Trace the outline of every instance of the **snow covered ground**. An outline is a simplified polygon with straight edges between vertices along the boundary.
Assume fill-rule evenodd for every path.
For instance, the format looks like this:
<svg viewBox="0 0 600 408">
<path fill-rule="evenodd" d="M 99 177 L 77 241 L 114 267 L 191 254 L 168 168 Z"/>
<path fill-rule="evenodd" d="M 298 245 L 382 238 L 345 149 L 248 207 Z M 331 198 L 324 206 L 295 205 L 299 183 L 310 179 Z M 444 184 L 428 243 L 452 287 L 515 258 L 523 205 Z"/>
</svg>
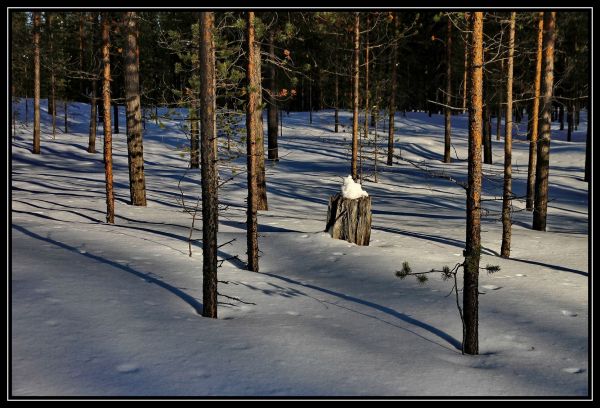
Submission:
<svg viewBox="0 0 600 408">
<path fill-rule="evenodd" d="M 462 356 L 459 350 L 463 331 L 450 284 L 434 274 L 426 284 L 394 276 L 406 260 L 415 273 L 461 262 L 465 231 L 465 194 L 461 185 L 435 174 L 466 181 L 466 116 L 453 117 L 453 164 L 443 164 L 443 116 L 418 113 L 397 116 L 396 160 L 393 167 L 385 166 L 384 134 L 380 128 L 379 183 L 363 183 L 373 201 L 373 228 L 370 247 L 361 247 L 331 238 L 324 231 L 329 196 L 337 193 L 349 169 L 351 112 L 341 113 L 345 132 L 332 133 L 332 111 L 315 112 L 310 126 L 307 113 L 285 114 L 278 163 L 266 165 L 269 210 L 259 213 L 260 274 L 244 270 L 246 176 L 242 171 L 220 190 L 220 203 L 226 207 L 220 214 L 219 243 L 236 240 L 220 248 L 220 258 L 228 259 L 219 270 L 221 302 L 217 321 L 201 317 L 202 287 L 201 220 L 196 220 L 192 258 L 187 254 L 191 218 L 180 206 L 179 178 L 187 206 L 194 206 L 200 191 L 200 171 L 187 171 L 187 139 L 170 120 L 160 127 L 149 121 L 143 138 L 148 202 L 146 209 L 129 206 L 124 110 L 120 111 L 121 134 L 114 135 L 116 224 L 106 225 L 102 154 L 86 153 L 89 106 L 71 103 L 70 134 L 49 135 L 50 120 L 43 102 L 41 155 L 31 155 L 32 125 L 20 123 L 12 147 L 10 318 L 10 393 L 14 396 L 475 396 L 588 396 L 588 336 L 588 191 L 583 179 L 586 115 L 572 142 L 566 142 L 566 132 L 555 129 L 552 134 L 548 232 L 531 231 L 531 212 L 517 211 L 514 216 L 511 260 L 498 257 L 501 239 L 500 201 L 485 201 L 482 223 L 482 264 L 500 265 L 500 272 L 480 275 L 480 356 Z M 494 165 L 484 165 L 483 199 L 502 197 L 503 142 L 493 136 Z M 513 159 L 514 192 L 524 196 L 528 148 L 522 122 L 515 137 Z M 220 176 L 225 179 L 233 173 L 223 165 Z M 365 175 L 370 175 L 373 164 L 365 159 Z M 102 152 L 101 126 L 96 150 Z M 524 209 L 524 201 L 515 201 L 515 210 Z"/>
</svg>

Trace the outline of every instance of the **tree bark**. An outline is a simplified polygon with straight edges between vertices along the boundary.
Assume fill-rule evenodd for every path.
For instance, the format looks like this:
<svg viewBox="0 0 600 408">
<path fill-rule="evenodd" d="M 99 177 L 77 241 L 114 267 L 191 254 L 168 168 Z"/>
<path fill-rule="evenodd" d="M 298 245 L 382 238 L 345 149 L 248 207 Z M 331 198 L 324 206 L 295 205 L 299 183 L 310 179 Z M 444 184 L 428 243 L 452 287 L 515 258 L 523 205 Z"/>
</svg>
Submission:
<svg viewBox="0 0 600 408">
<path fill-rule="evenodd" d="M 543 103 L 542 108 L 541 131 L 540 136 L 537 142 L 537 158 L 535 192 L 535 197 L 532 226 L 534 230 L 545 231 L 546 226 L 548 195 L 549 157 L 549 152 L 551 132 L 551 106 L 553 94 L 554 74 L 554 56 L 556 12 L 544 12 L 544 59 L 543 68 L 544 76 L 542 84 L 542 89 Z"/>
<path fill-rule="evenodd" d="M 353 112 L 352 143 L 351 175 L 355 182 L 358 178 L 357 163 L 358 146 L 359 123 L 359 58 L 360 52 L 359 48 L 360 42 L 360 16 L 358 12 L 355 12 L 354 30 L 354 34 L 353 42 L 354 44 L 352 86 L 353 92 L 352 98 Z"/>
<path fill-rule="evenodd" d="M 56 100 L 55 96 L 56 92 L 56 84 L 54 66 L 54 54 L 53 50 L 54 42 L 52 24 L 53 17 L 52 13 L 46 13 L 46 27 L 48 32 L 49 40 L 48 44 L 50 79 L 50 96 L 48 102 L 48 112 L 52 117 L 52 136 L 55 140 L 56 132 Z"/>
<path fill-rule="evenodd" d="M 190 123 L 190 168 L 200 168 L 200 146 L 198 120 L 198 100 L 197 102 L 198 95 L 196 89 L 193 89 L 191 95 L 190 109 L 189 113 Z M 199 59 L 192 58 L 192 63 L 193 71 L 198 72 L 200 63 Z M 194 43 L 199 46 L 200 42 L 199 33 L 195 34 Z"/>
<path fill-rule="evenodd" d="M 217 319 L 217 238 L 218 216 L 218 184 L 216 167 L 217 159 L 216 146 L 214 142 L 217 136 L 216 127 L 216 88 L 215 51 L 213 35 L 214 23 L 214 12 L 201 12 L 200 70 L 202 77 L 200 84 L 200 104 L 203 108 L 200 115 L 201 127 L 201 140 L 202 210 L 203 232 L 203 316 Z"/>
<path fill-rule="evenodd" d="M 270 93 L 268 111 L 268 159 L 272 161 L 279 161 L 278 154 L 278 108 L 276 98 L 276 80 L 275 59 L 274 36 L 273 30 L 269 32 L 269 53 L 271 61 L 269 68 L 269 81 Z"/>
<path fill-rule="evenodd" d="M 503 196 L 502 217 L 503 230 L 501 248 L 501 257 L 506 258 L 510 258 L 511 238 L 512 185 L 512 122 L 508 116 L 512 109 L 513 97 L 513 66 L 514 52 L 516 12 L 512 12 L 510 22 L 507 75 L 507 86 L 506 90 L 507 98 L 506 114 L 505 146 Z"/>
<path fill-rule="evenodd" d="M 247 85 L 247 105 L 246 114 L 247 142 L 247 171 L 248 189 L 247 212 L 247 241 L 248 269 L 255 272 L 259 272 L 258 244 L 257 223 L 257 180 L 256 157 L 256 148 L 257 138 L 256 131 L 258 118 L 256 112 L 259 108 L 260 84 L 255 83 L 255 70 L 256 58 L 255 47 L 254 12 L 249 11 L 247 14 L 247 34 L 246 43 L 247 65 L 246 73 Z"/>
<path fill-rule="evenodd" d="M 109 37 L 110 29 L 110 18 L 107 12 L 103 12 L 102 17 L 102 35 L 103 77 L 103 95 L 104 117 L 103 125 L 104 131 L 104 160 L 105 174 L 106 194 L 107 214 L 106 219 L 108 223 L 114 224 L 114 200 L 113 183 L 112 160 L 112 149 L 111 116 L 110 112 L 111 102 L 111 97 L 110 84 L 111 80 L 110 61 L 110 41 Z"/>
<path fill-rule="evenodd" d="M 136 12 L 126 12 L 126 23 L 125 72 L 124 76 L 126 104 L 126 117 L 129 175 L 131 204 L 135 206 L 146 206 L 146 196 L 143 153 L 143 142 L 141 106 L 141 101 L 139 83 L 139 48 L 137 34 L 137 21 L 138 17 Z"/>
<path fill-rule="evenodd" d="M 501 59 L 500 64 L 500 75 L 498 87 L 498 99 L 499 97 L 497 113 L 496 130 L 496 140 L 499 141 L 501 140 L 502 109 L 503 101 L 503 91 L 502 87 L 503 83 L 502 79 L 504 74 L 504 61 L 505 60 Z"/>
<path fill-rule="evenodd" d="M 483 12 L 473 12 L 470 17 L 471 21 L 472 42 L 470 51 L 469 112 L 469 144 L 468 167 L 468 181 L 466 209 L 466 246 L 465 253 L 463 303 L 464 313 L 464 331 L 463 352 L 469 354 L 478 354 L 478 282 L 480 255 L 480 207 L 481 185 L 481 158 L 482 114 L 483 52 L 482 42 L 483 36 Z"/>
<path fill-rule="evenodd" d="M 452 39 L 452 22 L 448 16 L 447 25 L 446 54 L 446 105 L 444 115 L 445 113 L 445 127 L 444 150 L 444 156 L 443 163 L 451 163 L 450 149 L 451 139 L 451 111 L 450 107 L 452 102 L 451 95 L 452 90 L 451 85 L 452 76 L 451 65 Z"/>
<path fill-rule="evenodd" d="M 397 43 L 392 47 L 391 62 L 391 90 L 389 104 L 388 133 L 387 160 L 387 165 L 392 167 L 393 163 L 394 145 L 395 120 L 396 104 L 397 82 L 398 49 Z M 396 12 L 393 13 L 394 23 L 394 40 L 398 41 L 397 35 L 398 21 L 398 16 Z"/>
<path fill-rule="evenodd" d="M 534 202 L 537 158 L 537 144 L 539 128 L 539 114 L 540 96 L 541 78 L 543 51 L 544 12 L 539 13 L 538 27 L 536 67 L 534 82 L 534 96 L 532 108 L 531 137 L 529 148 L 528 173 L 527 182 L 526 207 L 527 211 L 532 211 Z"/>
<path fill-rule="evenodd" d="M 40 124 L 41 119 L 40 112 L 40 22 L 41 18 L 39 12 L 33 12 L 34 28 L 33 36 L 34 48 L 34 118 L 33 141 L 33 145 L 32 154 L 40 154 L 40 137 L 41 133 Z"/>
<path fill-rule="evenodd" d="M 484 163 L 489 164 L 493 164 L 492 152 L 491 129 L 491 117 L 489 101 L 484 96 L 484 104 L 482 108 L 483 125 L 482 134 L 483 149 Z"/>
<path fill-rule="evenodd" d="M 572 101 L 568 101 L 567 120 L 567 141 L 571 142 L 572 138 L 572 134 L 574 129 L 574 105 Z"/>
<path fill-rule="evenodd" d="M 371 14 L 367 13 L 365 40 L 365 90 L 364 101 L 365 105 L 364 112 L 364 132 L 359 141 L 359 159 L 360 163 L 359 168 L 359 177 L 362 183 L 363 177 L 363 166 L 362 159 L 363 155 L 362 151 L 363 143 L 363 139 L 368 140 L 369 128 L 369 111 L 370 113 L 369 105 L 370 101 L 369 100 L 369 36 L 368 32 L 370 25 L 370 15 Z"/>
<path fill-rule="evenodd" d="M 265 159 L 264 142 L 263 106 L 262 93 L 261 59 L 259 42 L 255 42 L 254 49 L 256 55 L 254 61 L 254 83 L 257 84 L 258 92 L 258 103 L 257 108 L 254 112 L 256 119 L 254 123 L 256 127 L 255 131 L 256 139 L 256 154 L 255 158 L 256 162 L 257 178 L 257 210 L 262 211 L 268 210 L 267 192 L 266 185 Z"/>
<path fill-rule="evenodd" d="M 372 215 L 371 206 L 371 197 L 367 196 L 356 199 L 346 199 L 339 193 L 330 197 L 328 207 L 327 222 L 325 230 L 334 238 L 344 240 L 362 246 L 368 246 L 370 241 Z"/>
<path fill-rule="evenodd" d="M 560 129 L 561 131 L 564 130 L 564 104 L 560 103 L 559 107 L 558 119 L 560 124 Z"/>
<path fill-rule="evenodd" d="M 96 153 L 95 145 L 96 139 L 97 121 L 96 123 L 97 107 L 97 81 L 92 79 L 92 92 L 90 100 L 91 101 L 90 114 L 89 138 L 88 143 L 88 153 Z"/>
</svg>

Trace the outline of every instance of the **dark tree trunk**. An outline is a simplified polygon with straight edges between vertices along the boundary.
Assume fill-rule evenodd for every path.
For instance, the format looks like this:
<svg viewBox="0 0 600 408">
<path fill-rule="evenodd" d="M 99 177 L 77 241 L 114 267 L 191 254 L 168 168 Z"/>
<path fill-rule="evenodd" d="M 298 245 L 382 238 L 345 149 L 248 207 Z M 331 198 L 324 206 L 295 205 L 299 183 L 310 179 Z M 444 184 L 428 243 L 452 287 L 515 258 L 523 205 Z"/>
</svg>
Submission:
<svg viewBox="0 0 600 408">
<path fill-rule="evenodd" d="M 146 206 L 146 197 L 143 152 L 143 137 L 141 119 L 141 101 L 139 83 L 139 54 L 137 21 L 138 17 L 136 12 L 126 12 L 126 25 L 125 64 L 124 83 L 125 81 L 127 143 L 128 149 L 129 178 L 130 186 L 130 196 L 131 204 L 135 206 Z"/>
<path fill-rule="evenodd" d="M 277 101 L 275 97 L 276 93 L 276 80 L 275 59 L 274 36 L 273 31 L 270 31 L 269 36 L 269 52 L 271 61 L 269 68 L 269 81 L 270 93 L 268 109 L 268 159 L 272 161 L 278 161 L 278 113 Z"/>
<path fill-rule="evenodd" d="M 110 65 L 110 44 L 109 40 L 110 26 L 110 18 L 107 12 L 103 12 L 102 17 L 102 45 L 103 67 L 103 95 L 104 117 L 103 125 L 104 129 L 104 163 L 105 171 L 106 193 L 107 215 L 106 219 L 108 223 L 114 224 L 114 199 L 113 184 L 112 161 L 112 145 L 111 122 L 110 108 L 111 104 L 111 99 L 110 84 L 111 80 Z"/>
<path fill-rule="evenodd" d="M 544 19 L 544 12 L 539 12 L 538 29 L 536 67 L 534 83 L 534 96 L 532 110 L 532 124 L 531 137 L 529 149 L 527 188 L 526 209 L 532 212 L 534 203 L 537 156 L 537 144 L 539 128 L 539 113 L 540 97 L 541 77 L 543 54 L 543 41 Z"/>
<path fill-rule="evenodd" d="M 119 134 L 119 123 L 118 106 L 116 102 L 113 103 L 113 107 L 114 127 L 114 134 Z"/>
<path fill-rule="evenodd" d="M 263 113 L 262 108 L 263 104 L 262 99 L 262 87 L 261 66 L 260 43 L 256 41 L 254 47 L 256 55 L 254 61 L 254 82 L 257 86 L 259 91 L 257 108 L 254 112 L 256 119 L 254 123 L 256 139 L 256 154 L 255 158 L 256 162 L 257 178 L 257 210 L 262 211 L 268 210 L 267 192 L 266 185 L 264 134 Z"/>
<path fill-rule="evenodd" d="M 202 77 L 200 83 L 200 104 L 202 108 L 200 116 L 201 124 L 201 145 L 202 205 L 203 241 L 203 316 L 217 319 L 217 238 L 218 216 L 218 185 L 216 165 L 217 161 L 216 141 L 216 85 L 215 62 L 215 50 L 213 37 L 214 21 L 214 12 L 201 12 L 200 70 Z"/>
<path fill-rule="evenodd" d="M 365 85 L 364 104 L 365 102 L 364 115 L 364 130 L 362 135 L 359 141 L 359 177 L 362 184 L 363 176 L 363 164 L 362 160 L 363 154 L 362 150 L 363 144 L 363 139 L 368 140 L 369 128 L 369 95 L 369 37 L 368 32 L 370 25 L 370 15 L 371 14 L 367 13 L 367 22 L 366 20 L 367 31 L 365 34 L 365 75 L 364 79 Z"/>
<path fill-rule="evenodd" d="M 543 69 L 544 75 L 542 85 L 542 95 L 543 99 L 540 137 L 537 144 L 537 161 L 536 172 L 535 195 L 533 218 L 533 230 L 546 231 L 546 226 L 548 195 L 549 153 L 551 130 L 550 112 L 553 93 L 554 75 L 554 55 L 556 12 L 544 12 L 544 60 Z"/>
<path fill-rule="evenodd" d="M 572 141 L 572 135 L 574 128 L 574 105 L 572 101 L 569 101 L 567 115 L 567 141 Z"/>
<path fill-rule="evenodd" d="M 339 78 L 337 73 L 336 71 L 335 78 L 334 87 L 335 101 L 334 122 L 335 122 L 334 127 L 334 132 L 337 133 L 339 132 Z"/>
<path fill-rule="evenodd" d="M 444 154 L 443 163 L 451 163 L 450 149 L 451 139 L 451 111 L 450 107 L 452 102 L 451 95 L 452 90 L 451 85 L 452 76 L 451 67 L 452 36 L 452 22 L 448 16 L 447 27 L 446 54 L 446 105 L 444 115 L 445 113 L 445 127 L 444 150 Z"/>
<path fill-rule="evenodd" d="M 389 104 L 388 133 L 387 160 L 387 166 L 393 166 L 394 144 L 395 118 L 396 104 L 397 82 L 398 48 L 396 43 L 392 48 L 391 61 L 391 90 Z M 395 11 L 393 15 L 394 21 L 394 40 L 397 40 L 398 16 Z"/>
<path fill-rule="evenodd" d="M 41 133 L 40 124 L 41 119 L 40 112 L 40 22 L 41 18 L 39 12 L 34 12 L 33 16 L 34 24 L 33 42 L 34 48 L 34 118 L 33 141 L 33 146 L 32 153 L 36 154 L 40 154 L 40 137 Z"/>
<path fill-rule="evenodd" d="M 506 258 L 510 258 L 511 235 L 512 180 L 512 121 L 506 120 L 505 143 L 504 177 L 503 188 L 503 195 L 502 218 L 503 230 L 501 248 L 501 257 Z M 512 108 L 513 98 L 513 64 L 514 52 L 516 12 L 511 12 L 508 52 L 507 83 L 507 88 L 506 92 L 507 96 L 507 117 Z"/>
<path fill-rule="evenodd" d="M 198 95 L 196 89 L 193 89 L 191 95 L 190 109 L 189 113 L 190 123 L 190 168 L 200 168 L 200 146 L 198 120 L 198 100 L 197 102 Z M 194 72 L 199 72 L 199 67 L 200 63 L 199 59 L 192 58 L 192 64 Z M 199 33 L 195 33 L 194 44 L 200 44 Z"/>
<path fill-rule="evenodd" d="M 559 106 L 559 110 L 558 117 L 560 125 L 560 129 L 561 131 L 564 130 L 564 104 L 561 103 Z"/>
<path fill-rule="evenodd" d="M 465 251 L 463 297 L 464 321 L 464 329 L 463 352 L 469 354 L 478 354 L 478 284 L 480 253 L 480 207 L 481 185 L 481 157 L 483 70 L 483 12 L 473 12 L 471 16 L 471 22 L 472 42 L 470 51 L 469 112 L 469 144 L 468 167 L 468 181 L 466 211 L 467 222 L 466 229 L 466 247 Z"/>
<path fill-rule="evenodd" d="M 591 152 L 590 148 L 591 128 L 591 122 L 592 120 L 590 107 L 591 105 L 591 91 L 587 99 L 586 113 L 587 117 L 586 142 L 585 166 L 584 173 L 584 179 L 589 185 L 590 180 L 590 176 L 591 172 L 590 173 L 591 156 L 590 158 Z"/>
<path fill-rule="evenodd" d="M 485 103 L 482 109 L 483 124 L 482 135 L 483 149 L 484 163 L 489 164 L 493 164 L 492 154 L 491 131 L 491 116 L 489 107 L 487 103 Z"/>
<path fill-rule="evenodd" d="M 48 48 L 49 57 L 50 83 L 50 95 L 48 99 L 48 112 L 52 117 L 52 136 L 55 140 L 56 132 L 56 100 L 55 96 L 56 92 L 56 82 L 54 68 L 54 55 L 53 48 L 54 44 L 52 24 L 53 17 L 52 13 L 46 13 L 46 26 L 49 37 Z"/>
<path fill-rule="evenodd" d="M 89 135 L 88 148 L 88 153 L 96 153 L 95 145 L 96 141 L 96 135 L 97 125 L 96 121 L 97 109 L 97 81 L 92 79 L 92 92 L 91 96 L 90 119 Z"/>
<path fill-rule="evenodd" d="M 356 11 L 355 14 L 353 41 L 354 50 L 353 59 L 352 88 L 353 92 L 352 96 L 353 114 L 352 141 L 351 175 L 355 182 L 358 178 L 357 159 L 358 149 L 359 123 L 359 63 L 360 51 L 359 47 L 360 43 L 360 14 Z"/>
<path fill-rule="evenodd" d="M 255 272 L 259 272 L 258 244 L 257 223 L 257 182 L 256 151 L 257 137 L 256 133 L 257 123 L 257 118 L 256 111 L 260 109 L 259 104 L 260 88 L 260 84 L 255 83 L 255 73 L 256 58 L 255 47 L 254 12 L 249 11 L 247 14 L 247 31 L 246 46 L 247 64 L 246 75 L 248 92 L 247 93 L 246 125 L 247 131 L 247 169 L 248 189 L 247 212 L 247 243 L 248 269 Z"/>
<path fill-rule="evenodd" d="M 500 64 L 500 77 L 498 83 L 498 103 L 497 110 L 496 133 L 496 140 L 499 141 L 501 140 L 502 117 L 503 93 L 503 80 L 502 80 L 504 73 L 504 61 L 505 60 L 501 59 Z"/>
</svg>

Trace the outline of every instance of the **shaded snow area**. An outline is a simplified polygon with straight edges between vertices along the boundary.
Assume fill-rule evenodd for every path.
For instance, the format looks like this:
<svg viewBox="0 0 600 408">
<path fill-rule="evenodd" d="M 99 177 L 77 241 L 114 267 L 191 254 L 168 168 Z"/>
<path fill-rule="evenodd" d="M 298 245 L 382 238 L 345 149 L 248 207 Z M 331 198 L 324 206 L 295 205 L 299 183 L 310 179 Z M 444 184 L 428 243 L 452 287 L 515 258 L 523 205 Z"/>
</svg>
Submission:
<svg viewBox="0 0 600 408">
<path fill-rule="evenodd" d="M 307 113 L 284 114 L 278 163 L 266 163 L 269 211 L 259 212 L 260 273 L 246 271 L 246 180 L 244 156 L 220 166 L 220 179 L 234 178 L 220 189 L 219 245 L 219 257 L 225 261 L 219 271 L 219 319 L 203 318 L 196 312 L 202 308 L 201 220 L 196 218 L 191 257 L 187 243 L 193 216 L 181 209 L 181 197 L 193 209 L 200 193 L 200 170 L 188 171 L 188 138 L 178 130 L 181 120 L 149 121 L 143 137 L 148 207 L 130 207 L 123 106 L 120 111 L 121 133 L 113 135 L 116 224 L 105 224 L 105 192 L 102 153 L 87 154 L 89 106 L 70 104 L 70 134 L 58 133 L 54 141 L 50 134 L 50 120 L 43 100 L 41 155 L 31 155 L 32 123 L 25 127 L 22 101 L 16 137 L 11 142 L 11 254 L 10 295 L 11 317 L 10 391 L 12 396 L 402 396 L 588 396 L 588 293 L 588 186 L 583 180 L 586 114 L 571 143 L 566 141 L 566 131 L 552 131 L 548 232 L 531 231 L 531 216 L 521 199 L 515 201 L 511 259 L 499 258 L 502 230 L 500 215 L 502 189 L 503 141 L 493 140 L 493 165 L 484 164 L 481 266 L 500 265 L 500 272 L 480 274 L 479 332 L 480 356 L 461 356 L 462 328 L 451 283 L 432 273 L 424 285 L 412 277 L 402 280 L 394 275 L 406 260 L 414 273 L 462 263 L 465 233 L 465 191 L 460 184 L 467 180 L 467 116 L 452 116 L 453 164 L 442 164 L 444 131 L 443 116 L 412 113 L 397 116 L 394 166 L 384 165 L 386 140 L 380 135 L 379 183 L 371 182 L 373 162 L 365 156 L 363 186 L 372 198 L 373 214 L 370 246 L 360 247 L 324 234 L 329 196 L 340 192 L 340 177 L 350 172 L 351 112 L 341 112 L 342 132 L 333 133 L 333 111 L 315 112 L 310 126 Z M 528 149 L 525 118 L 515 129 L 513 161 L 514 194 L 525 196 Z M 100 126 L 96 151 L 103 151 Z M 373 146 L 362 149 L 370 156 Z"/>
</svg>

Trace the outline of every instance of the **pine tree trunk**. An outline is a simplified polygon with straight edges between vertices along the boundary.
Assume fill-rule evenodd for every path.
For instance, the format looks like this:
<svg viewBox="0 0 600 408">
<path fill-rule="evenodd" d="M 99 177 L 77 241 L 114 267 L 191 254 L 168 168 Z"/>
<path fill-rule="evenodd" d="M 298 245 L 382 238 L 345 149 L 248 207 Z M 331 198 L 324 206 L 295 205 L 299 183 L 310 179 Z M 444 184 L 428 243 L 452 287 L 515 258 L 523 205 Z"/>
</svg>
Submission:
<svg viewBox="0 0 600 408">
<path fill-rule="evenodd" d="M 335 103 L 334 120 L 335 124 L 334 125 L 334 132 L 337 133 L 339 132 L 339 78 L 337 73 L 337 71 L 335 75 L 334 88 Z"/>
<path fill-rule="evenodd" d="M 68 102 L 65 98 L 65 100 L 63 100 L 63 104 L 64 122 L 64 130 L 65 134 L 68 133 Z"/>
<path fill-rule="evenodd" d="M 471 16 L 471 22 L 472 42 L 470 51 L 469 112 L 469 138 L 467 208 L 466 242 L 464 272 L 463 306 L 464 312 L 464 331 L 463 352 L 469 354 L 478 354 L 478 284 L 480 253 L 480 219 L 481 173 L 482 102 L 483 64 L 483 12 L 473 12 Z"/>
<path fill-rule="evenodd" d="M 217 319 L 217 238 L 218 216 L 218 184 L 216 167 L 217 159 L 215 140 L 217 135 L 216 130 L 216 91 L 215 50 L 213 37 L 214 21 L 214 12 L 201 12 L 200 71 L 202 75 L 200 83 L 200 104 L 202 108 L 200 116 L 201 124 L 201 145 L 202 205 L 203 241 L 203 316 Z"/>
<path fill-rule="evenodd" d="M 586 145 L 585 160 L 584 177 L 584 181 L 588 183 L 588 187 L 589 189 L 590 175 L 591 154 L 590 147 L 591 125 L 592 120 L 590 107 L 591 103 L 591 91 L 589 96 L 588 94 L 586 109 L 587 122 L 586 137 Z"/>
<path fill-rule="evenodd" d="M 452 36 L 452 22 L 448 16 L 447 27 L 446 54 L 446 105 L 444 115 L 445 113 L 445 127 L 444 150 L 444 156 L 443 163 L 451 163 L 450 149 L 451 139 L 451 111 L 450 107 L 452 102 L 451 95 L 452 90 L 451 85 L 452 76 L 451 67 Z"/>
<path fill-rule="evenodd" d="M 136 12 L 126 12 L 126 22 L 125 62 L 124 79 L 126 103 L 126 117 L 129 175 L 131 204 L 135 206 L 146 206 L 146 196 L 143 153 L 143 139 L 141 119 L 141 101 L 139 83 L 139 69 L 138 60 L 139 50 L 137 34 L 137 21 L 138 17 Z"/>
<path fill-rule="evenodd" d="M 387 161 L 388 166 L 393 166 L 394 144 L 395 120 L 396 104 L 397 82 L 398 48 L 397 43 L 392 47 L 391 60 L 390 64 L 391 66 L 391 90 L 389 103 L 388 132 Z M 394 40 L 398 41 L 397 35 L 398 21 L 398 16 L 396 12 L 393 13 L 394 23 Z"/>
<path fill-rule="evenodd" d="M 107 223 L 114 224 L 114 200 L 113 183 L 112 160 L 112 150 L 111 117 L 110 111 L 111 103 L 111 97 L 110 84 L 111 80 L 110 63 L 110 44 L 109 40 L 110 26 L 110 18 L 107 12 L 103 12 L 102 17 L 102 35 L 103 77 L 103 95 L 104 117 L 103 125 L 104 131 L 104 161 L 106 189 L 107 217 Z"/>
<path fill-rule="evenodd" d="M 256 83 L 258 88 L 258 103 L 257 108 L 254 112 L 256 119 L 254 123 L 256 127 L 255 131 L 256 139 L 256 154 L 255 158 L 256 162 L 257 178 L 257 210 L 262 211 L 268 210 L 265 164 L 263 111 L 262 88 L 261 65 L 260 46 L 260 42 L 255 42 L 254 48 L 255 52 L 254 74 L 254 83 Z"/>
<path fill-rule="evenodd" d="M 564 104 L 561 103 L 559 106 L 559 110 L 558 117 L 560 125 L 560 129 L 561 131 L 564 130 Z"/>
<path fill-rule="evenodd" d="M 56 85 L 54 67 L 54 54 L 53 50 L 54 42 L 52 24 L 53 17 L 52 13 L 46 13 L 46 26 L 49 38 L 48 45 L 49 62 L 50 78 L 50 94 L 48 102 L 48 112 L 52 117 L 52 136 L 55 140 L 56 132 L 56 101 L 55 99 Z"/>
<path fill-rule="evenodd" d="M 569 101 L 567 115 L 567 141 L 571 141 L 572 140 L 572 136 L 574 125 L 574 105 L 572 101 Z"/>
<path fill-rule="evenodd" d="M 196 90 L 192 90 L 189 115 L 190 121 L 190 168 L 200 168 L 200 143 L 199 136 L 198 113 L 198 102 L 197 100 L 198 96 Z M 199 72 L 199 67 L 200 63 L 199 59 L 192 58 L 192 67 L 195 72 Z M 200 39 L 197 37 L 201 34 L 196 32 L 194 42 L 196 44 L 200 44 Z"/>
<path fill-rule="evenodd" d="M 40 137 L 41 133 L 40 124 L 41 119 L 40 112 L 40 18 L 40 12 L 33 12 L 34 28 L 33 38 L 34 46 L 34 118 L 33 141 L 33 145 L 32 154 L 40 154 Z"/>
<path fill-rule="evenodd" d="M 114 127 L 114 134 L 119 134 L 119 121 L 118 106 L 116 102 L 113 103 L 113 107 Z"/>
<path fill-rule="evenodd" d="M 369 39 L 368 30 L 370 26 L 370 15 L 371 14 L 367 13 L 367 22 L 366 20 L 367 31 L 365 34 L 365 88 L 364 102 L 365 104 L 364 111 L 364 131 L 360 138 L 359 143 L 359 177 L 362 183 L 363 177 L 363 166 L 362 159 L 363 155 L 362 151 L 363 143 L 363 139 L 368 141 L 369 127 L 369 59 Z"/>
<path fill-rule="evenodd" d="M 532 211 L 534 203 L 537 156 L 537 144 L 539 128 L 539 114 L 540 96 L 541 78 L 543 51 L 544 12 L 539 12 L 538 29 L 537 47 L 536 60 L 536 67 L 534 83 L 534 96 L 532 110 L 532 122 L 531 137 L 529 149 L 528 172 L 527 184 L 526 207 L 527 211 Z"/>
<path fill-rule="evenodd" d="M 468 75 L 469 69 L 468 65 L 469 61 L 469 45 L 468 40 L 469 36 L 465 34 L 464 55 L 464 65 L 463 88 L 463 113 L 467 112 L 468 87 Z M 469 20 L 469 14 L 468 11 L 465 15 L 465 19 Z"/>
<path fill-rule="evenodd" d="M 551 106 L 553 94 L 554 74 L 554 55 L 556 12 L 544 12 L 544 57 L 543 70 L 544 74 L 542 84 L 542 94 L 543 100 L 542 107 L 541 130 L 539 139 L 537 143 L 537 158 L 535 192 L 535 197 L 532 228 L 535 230 L 546 231 L 546 226 L 548 195 L 549 157 L 549 152 L 551 132 Z"/>
<path fill-rule="evenodd" d="M 491 116 L 489 106 L 486 100 L 482 108 L 483 125 L 482 133 L 484 164 L 493 164 L 492 153 L 491 130 Z"/>
<path fill-rule="evenodd" d="M 497 112 L 496 133 L 496 140 L 499 141 L 501 140 L 502 115 L 503 95 L 503 83 L 502 79 L 504 74 L 504 61 L 505 60 L 501 59 L 500 64 L 500 77 L 498 83 L 498 90 L 497 94 L 499 99 Z"/>
<path fill-rule="evenodd" d="M 269 81 L 270 93 L 268 109 L 268 159 L 272 161 L 279 161 L 278 156 L 278 111 L 277 102 L 275 97 L 276 93 L 276 80 L 275 59 L 274 36 L 273 31 L 270 31 L 269 36 L 269 53 L 271 61 L 269 68 Z"/>
<path fill-rule="evenodd" d="M 97 125 L 96 121 L 97 109 L 97 81 L 92 79 L 92 92 L 91 96 L 90 119 L 89 135 L 88 148 L 88 153 L 96 153 L 95 145 L 96 141 L 96 133 Z"/>
<path fill-rule="evenodd" d="M 254 73 L 256 69 L 255 37 L 254 22 L 255 19 L 254 12 L 247 11 L 247 23 L 246 54 L 248 59 L 246 73 L 248 87 L 247 98 L 246 123 L 247 133 L 247 169 L 248 189 L 247 212 L 247 241 L 248 269 L 255 272 L 259 272 L 258 245 L 257 222 L 257 206 L 258 202 L 257 191 L 257 180 L 256 151 L 257 137 L 256 133 L 257 123 L 257 118 L 256 111 L 260 109 L 259 103 L 260 89 L 260 85 L 255 82 L 256 77 Z"/>
<path fill-rule="evenodd" d="M 354 31 L 354 36 L 353 40 L 354 48 L 353 72 L 352 76 L 353 80 L 352 85 L 353 92 L 352 96 L 353 114 L 352 141 L 351 175 L 355 182 L 358 178 L 357 163 L 358 146 L 359 126 L 359 60 L 360 52 L 359 48 L 360 42 L 360 16 L 358 12 L 355 12 Z"/>
<path fill-rule="evenodd" d="M 79 69 L 82 73 L 84 69 L 84 41 L 85 37 L 84 30 L 84 23 L 85 13 L 80 13 L 79 16 L 79 61 L 78 59 L 79 65 Z M 83 83 L 83 79 L 78 79 L 79 91 L 79 95 L 78 99 L 84 94 Z"/>
<path fill-rule="evenodd" d="M 514 52 L 516 12 L 512 12 L 510 22 L 507 76 L 507 106 L 506 108 L 507 116 L 505 136 L 505 150 L 504 171 L 503 194 L 502 219 L 503 229 L 501 249 L 501 257 L 506 258 L 510 258 L 511 238 L 512 177 L 512 123 L 508 116 L 512 108 L 513 98 L 513 64 Z"/>
</svg>

